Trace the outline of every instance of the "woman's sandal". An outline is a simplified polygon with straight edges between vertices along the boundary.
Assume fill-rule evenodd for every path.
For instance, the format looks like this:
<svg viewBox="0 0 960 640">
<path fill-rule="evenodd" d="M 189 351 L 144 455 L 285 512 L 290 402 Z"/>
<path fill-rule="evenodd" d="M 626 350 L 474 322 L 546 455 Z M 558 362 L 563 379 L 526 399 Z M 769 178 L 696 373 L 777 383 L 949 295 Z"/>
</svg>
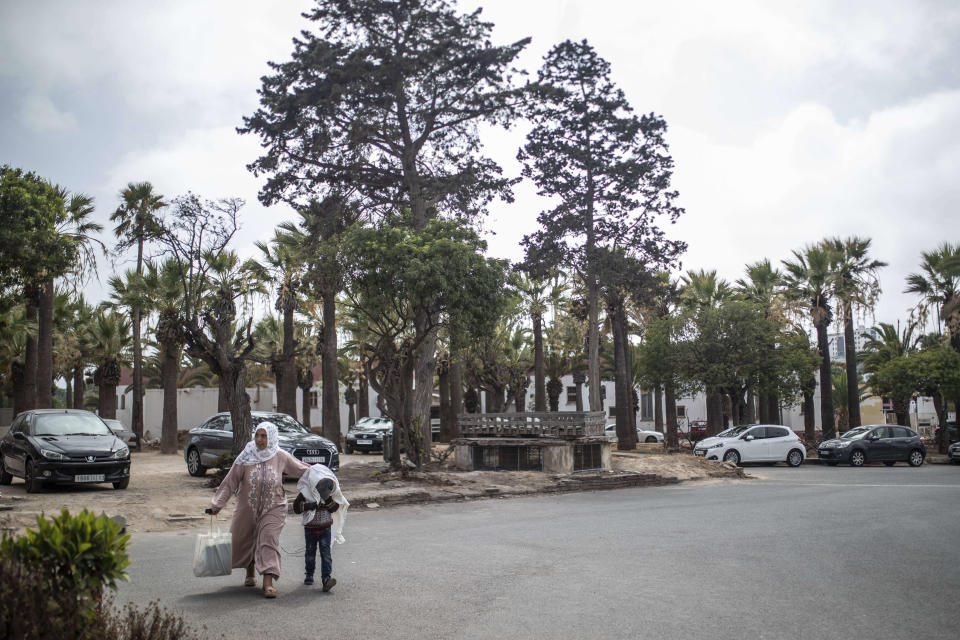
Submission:
<svg viewBox="0 0 960 640">
<path fill-rule="evenodd" d="M 253 576 L 247 576 L 244 581 L 244 586 L 247 587 L 252 587 L 256 585 L 256 578 Z"/>
<path fill-rule="evenodd" d="M 272 598 L 276 598 L 277 594 L 276 589 L 272 586 L 268 586 L 263 588 L 264 596 L 269 599 Z"/>
</svg>

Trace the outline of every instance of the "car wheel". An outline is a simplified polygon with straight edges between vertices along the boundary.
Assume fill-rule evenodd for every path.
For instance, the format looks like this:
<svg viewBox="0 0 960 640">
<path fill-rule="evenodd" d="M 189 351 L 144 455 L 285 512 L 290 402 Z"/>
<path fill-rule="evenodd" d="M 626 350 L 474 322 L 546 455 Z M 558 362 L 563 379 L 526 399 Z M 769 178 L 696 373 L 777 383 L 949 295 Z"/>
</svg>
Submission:
<svg viewBox="0 0 960 640">
<path fill-rule="evenodd" d="M 866 457 L 863 451 L 858 449 L 851 452 L 850 457 L 850 465 L 854 467 L 860 467 L 864 465 L 866 461 Z"/>
<path fill-rule="evenodd" d="M 732 462 L 736 465 L 740 465 L 740 456 L 738 452 L 734 450 L 730 450 L 723 455 L 723 461 L 728 462 Z"/>
<path fill-rule="evenodd" d="M 910 454 L 908 460 L 909 465 L 913 467 L 918 467 L 922 465 L 924 460 L 924 457 L 921 451 L 915 448 Z"/>
<path fill-rule="evenodd" d="M 884 461 L 884 464 L 889 467 L 891 467 L 895 465 L 896 461 Z"/>
<path fill-rule="evenodd" d="M 2 455 L 0 455 L 0 485 L 10 485 L 12 481 L 12 475 L 7 472 L 3 463 L 2 459 Z"/>
<path fill-rule="evenodd" d="M 655 443 L 658 441 L 656 437 L 652 436 L 648 436 L 645 440 L 646 443 Z"/>
<path fill-rule="evenodd" d="M 352 454 L 354 451 L 353 447 L 346 445 L 345 448 L 345 452 L 348 454 Z"/>
<path fill-rule="evenodd" d="M 118 481 L 112 483 L 114 489 L 121 490 L 128 489 L 130 479 L 128 475 L 128 477 L 122 479 Z"/>
<path fill-rule="evenodd" d="M 190 475 L 196 477 L 203 477 L 208 469 L 201 464 L 199 451 L 195 447 L 190 449 L 187 458 L 187 468 Z"/>
<path fill-rule="evenodd" d="M 35 478 L 35 468 L 32 461 L 28 460 L 25 467 L 24 481 L 25 483 L 27 493 L 38 493 L 42 488 L 42 481 Z"/>
<path fill-rule="evenodd" d="M 802 464 L 803 460 L 803 456 L 802 452 L 798 449 L 792 449 L 787 455 L 786 459 L 786 463 L 791 467 L 798 467 Z"/>
</svg>

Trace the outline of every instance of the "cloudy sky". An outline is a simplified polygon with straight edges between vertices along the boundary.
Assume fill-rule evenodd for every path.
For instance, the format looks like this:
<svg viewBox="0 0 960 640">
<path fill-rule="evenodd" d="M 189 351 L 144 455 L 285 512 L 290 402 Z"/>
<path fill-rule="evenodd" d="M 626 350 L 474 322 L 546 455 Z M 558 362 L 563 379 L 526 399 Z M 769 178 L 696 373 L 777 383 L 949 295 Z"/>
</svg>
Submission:
<svg viewBox="0 0 960 640">
<path fill-rule="evenodd" d="M 917 269 L 920 252 L 960 237 L 960 3 L 953 0 L 795 0 L 675 0 L 671 2 L 596 0 L 487 0 L 481 4 L 499 42 L 533 37 L 520 63 L 534 73 L 547 49 L 563 39 L 588 39 L 612 65 L 614 78 L 637 111 L 661 113 L 669 124 L 668 138 L 676 164 L 674 183 L 687 212 L 669 233 L 690 243 L 683 267 L 715 269 L 730 281 L 741 276 L 744 264 L 767 257 L 775 262 L 828 235 L 872 237 L 874 256 L 889 263 L 880 275 L 884 291 L 875 320 L 903 320 L 917 300 L 902 293 L 905 275 Z M 236 248 L 250 254 L 253 240 L 269 238 L 276 221 L 292 217 L 286 207 L 262 208 L 255 197 L 260 185 L 244 168 L 259 152 L 256 138 L 236 135 L 235 129 L 257 106 L 256 90 L 268 60 L 284 61 L 291 51 L 290 39 L 308 23 L 299 16 L 310 0 L 164 0 L 2 0 L 0 10 L 0 162 L 33 170 L 69 189 L 93 194 L 104 226 L 126 182 L 148 180 L 169 197 L 191 190 L 208 197 L 241 196 L 248 202 Z M 536 229 L 536 215 L 544 206 L 530 185 L 520 185 L 514 205 L 496 205 L 488 223 L 490 254 L 519 260 L 521 236 Z M 485 133 L 486 151 L 514 175 L 520 174 L 514 157 L 523 140 L 523 127 Z M 476 0 L 461 0 L 463 10 L 478 7 Z"/>
</svg>

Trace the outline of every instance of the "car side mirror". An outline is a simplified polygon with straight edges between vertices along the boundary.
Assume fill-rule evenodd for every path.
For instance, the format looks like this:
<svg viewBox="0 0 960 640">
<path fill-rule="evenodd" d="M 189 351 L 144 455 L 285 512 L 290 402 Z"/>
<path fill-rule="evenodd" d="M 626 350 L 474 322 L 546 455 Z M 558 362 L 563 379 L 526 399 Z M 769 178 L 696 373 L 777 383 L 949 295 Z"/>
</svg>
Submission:
<svg viewBox="0 0 960 640">
<path fill-rule="evenodd" d="M 743 439 L 746 441 L 752 441 L 754 440 L 754 436 L 750 435 L 746 435 Z"/>
<path fill-rule="evenodd" d="M 13 434 L 14 439 L 25 439 L 25 435 L 22 432 L 18 431 Z"/>
<path fill-rule="evenodd" d="M 880 439 L 880 436 L 876 434 L 872 434 L 867 438 L 870 440 L 876 440 Z"/>
</svg>

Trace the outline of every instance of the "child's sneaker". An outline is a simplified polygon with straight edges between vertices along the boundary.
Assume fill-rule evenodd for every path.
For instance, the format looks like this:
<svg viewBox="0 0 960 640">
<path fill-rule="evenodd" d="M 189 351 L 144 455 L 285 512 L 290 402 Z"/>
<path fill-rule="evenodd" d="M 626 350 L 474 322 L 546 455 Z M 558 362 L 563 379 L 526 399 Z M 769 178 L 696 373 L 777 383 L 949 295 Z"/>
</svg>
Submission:
<svg viewBox="0 0 960 640">
<path fill-rule="evenodd" d="M 328 579 L 323 583 L 323 589 L 322 587 L 323 592 L 329 592 L 337 583 L 336 579 L 332 577 Z"/>
<path fill-rule="evenodd" d="M 306 585 L 313 585 L 314 583 L 314 579 L 312 575 L 307 575 L 304 580 L 303 584 Z"/>
</svg>

